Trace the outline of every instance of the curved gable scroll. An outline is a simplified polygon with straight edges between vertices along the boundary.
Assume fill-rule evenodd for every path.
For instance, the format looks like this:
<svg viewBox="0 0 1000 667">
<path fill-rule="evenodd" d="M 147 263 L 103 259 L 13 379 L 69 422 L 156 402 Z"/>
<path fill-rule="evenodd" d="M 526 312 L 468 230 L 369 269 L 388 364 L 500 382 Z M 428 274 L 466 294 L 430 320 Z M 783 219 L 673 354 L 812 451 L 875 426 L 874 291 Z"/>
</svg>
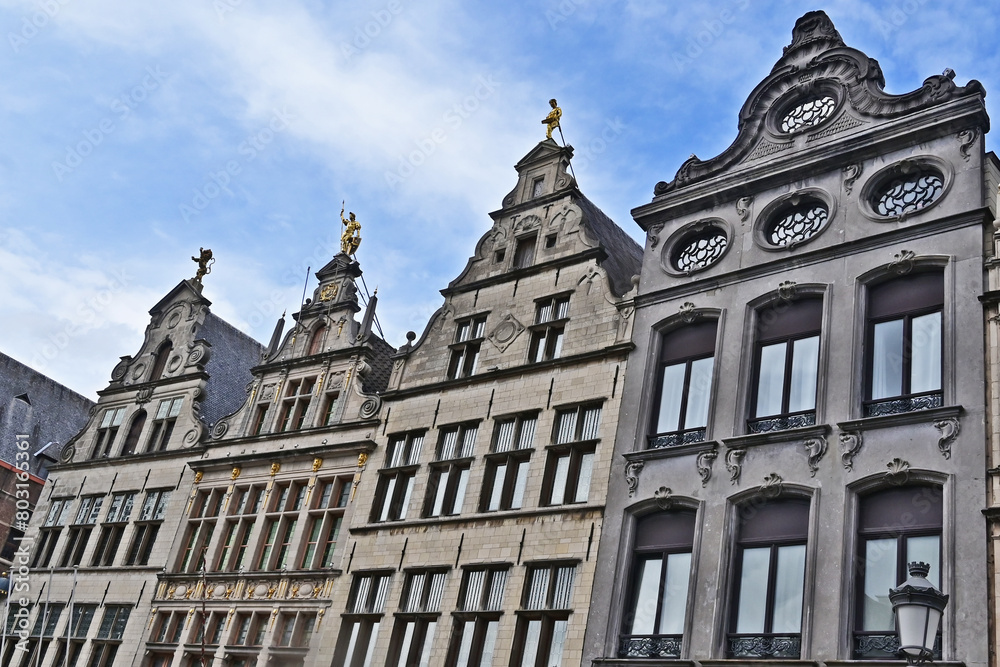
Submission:
<svg viewBox="0 0 1000 667">
<path fill-rule="evenodd" d="M 978 81 L 972 80 L 965 86 L 955 85 L 953 70 L 927 78 L 919 89 L 900 95 L 886 94 L 884 77 L 878 62 L 856 49 L 847 47 L 824 11 L 807 13 L 797 21 L 793 31 L 793 40 L 768 77 L 753 90 L 740 112 L 737 138 L 727 149 L 713 159 L 701 160 L 693 155 L 681 165 L 672 181 L 656 183 L 653 197 L 661 197 L 675 190 L 706 179 L 742 162 L 748 162 L 792 148 L 797 136 L 808 135 L 809 140 L 862 125 L 869 119 L 889 119 L 964 97 L 985 97 L 985 90 Z M 781 117 L 805 104 L 807 113 L 817 113 L 791 131 L 782 129 Z"/>
</svg>

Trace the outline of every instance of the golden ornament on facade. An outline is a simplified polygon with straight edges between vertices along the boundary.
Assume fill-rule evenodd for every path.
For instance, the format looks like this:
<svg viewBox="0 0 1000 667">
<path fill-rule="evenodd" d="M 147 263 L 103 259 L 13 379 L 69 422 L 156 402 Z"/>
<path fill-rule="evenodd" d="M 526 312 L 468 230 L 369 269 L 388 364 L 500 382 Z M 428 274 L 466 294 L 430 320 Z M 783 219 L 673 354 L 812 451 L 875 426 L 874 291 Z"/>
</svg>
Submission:
<svg viewBox="0 0 1000 667">
<path fill-rule="evenodd" d="M 198 257 L 192 257 L 191 259 L 197 263 L 198 267 L 194 281 L 200 285 L 204 276 L 210 273 L 212 264 L 214 264 L 214 257 L 211 249 L 200 248 L 200 252 Z"/>
<path fill-rule="evenodd" d="M 547 116 L 540 122 L 546 125 L 546 138 L 551 140 L 553 130 L 560 127 L 560 121 L 562 113 L 561 109 L 558 107 L 557 100 L 553 98 L 549 100 L 551 110 Z"/>
<path fill-rule="evenodd" d="M 241 472 L 241 468 L 239 467 L 235 467 L 232 469 L 231 478 L 233 480 L 235 480 L 240 476 Z"/>
<path fill-rule="evenodd" d="M 362 467 L 366 465 L 368 458 L 368 454 L 364 452 L 360 452 L 358 458 L 358 467 Z"/>
<path fill-rule="evenodd" d="M 323 463 L 323 459 L 318 457 L 314 459 L 312 466 L 312 472 L 318 472 L 321 467 L 322 467 Z"/>
<path fill-rule="evenodd" d="M 351 255 L 355 254 L 361 242 L 360 230 L 362 225 L 357 221 L 353 212 L 349 212 L 349 219 L 343 217 L 345 206 L 342 204 L 341 216 L 342 222 L 345 227 L 341 237 L 342 254 Z"/>
<path fill-rule="evenodd" d="M 332 300 L 337 296 L 338 290 L 338 284 L 328 284 L 322 288 L 319 294 L 319 300 L 324 302 Z"/>
<path fill-rule="evenodd" d="M 194 479 L 194 483 L 197 484 L 201 482 L 203 478 L 203 471 L 197 471 L 195 474 Z"/>
<path fill-rule="evenodd" d="M 270 475 L 275 476 L 280 470 L 281 464 L 277 462 L 273 462 L 270 467 Z"/>
</svg>

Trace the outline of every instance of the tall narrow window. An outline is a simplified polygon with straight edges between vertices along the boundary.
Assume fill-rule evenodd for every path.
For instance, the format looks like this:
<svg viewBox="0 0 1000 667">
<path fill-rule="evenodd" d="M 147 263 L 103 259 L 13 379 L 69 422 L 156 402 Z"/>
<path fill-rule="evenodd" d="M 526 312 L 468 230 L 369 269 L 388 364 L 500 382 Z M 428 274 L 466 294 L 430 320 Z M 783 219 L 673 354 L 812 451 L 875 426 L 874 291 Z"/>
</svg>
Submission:
<svg viewBox="0 0 1000 667">
<path fill-rule="evenodd" d="M 567 636 L 569 621 L 572 611 L 573 582 L 576 568 L 574 564 L 533 565 L 529 566 L 515 633 L 511 664 L 523 667 L 563 666 L 562 655 Z"/>
<path fill-rule="evenodd" d="M 388 444 L 385 467 L 379 471 L 379 477 L 370 521 L 393 521 L 405 519 L 409 506 L 424 436 L 422 431 L 392 436 Z"/>
<path fill-rule="evenodd" d="M 518 509 L 522 507 L 527 483 L 530 459 L 534 445 L 534 438 L 537 415 L 532 414 L 513 417 L 503 417 L 496 420 L 491 453 L 487 455 L 485 461 L 486 467 L 480 500 L 480 511 Z"/>
<path fill-rule="evenodd" d="M 307 354 L 311 356 L 322 352 L 322 348 L 327 334 L 328 328 L 325 324 L 321 325 L 314 331 L 310 340 Z"/>
<path fill-rule="evenodd" d="M 306 547 L 302 555 L 301 569 L 333 568 L 335 550 L 342 527 L 345 509 L 349 501 L 352 484 L 352 477 L 324 479 L 319 481 L 313 494 L 312 506 L 309 511 L 306 532 Z"/>
<path fill-rule="evenodd" d="M 448 571 L 438 570 L 414 570 L 407 572 L 404 588 L 389 650 L 389 657 L 385 665 L 399 667 L 408 667 L 412 665 L 430 665 L 430 654 L 440 615 L 441 603 Z"/>
<path fill-rule="evenodd" d="M 531 338 L 529 346 L 529 361 L 535 363 L 561 357 L 565 328 L 569 313 L 569 296 L 549 298 L 536 302 L 535 324 L 531 328 Z"/>
<path fill-rule="evenodd" d="M 173 349 L 172 342 L 168 339 L 157 349 L 149 379 L 150 382 L 158 380 L 161 378 L 168 360 Z"/>
<path fill-rule="evenodd" d="M 282 570 L 292 565 L 292 542 L 295 535 L 300 511 L 303 505 L 307 487 L 304 482 L 288 482 L 273 486 L 269 507 L 264 519 L 263 528 L 264 540 L 257 563 L 257 570 Z"/>
<path fill-rule="evenodd" d="M 913 274 L 873 286 L 869 290 L 867 322 L 866 369 L 867 399 L 864 416 L 877 416 L 942 406 L 942 316 L 944 297 L 943 275 L 939 272 Z"/>
<path fill-rule="evenodd" d="M 717 327 L 717 322 L 712 320 L 693 324 L 670 331 L 663 335 L 660 356 L 657 394 L 652 415 L 652 425 L 649 443 L 652 448 L 670 447 L 704 441 L 706 437 L 711 395 Z"/>
<path fill-rule="evenodd" d="M 76 515 L 74 525 L 70 527 L 68 539 L 60 563 L 60 567 L 76 566 L 81 564 L 83 554 L 86 549 L 91 533 L 100 513 L 104 498 L 101 494 L 81 498 L 81 503 Z"/>
<path fill-rule="evenodd" d="M 177 569 L 178 572 L 195 572 L 208 567 L 207 548 L 211 542 L 225 493 L 224 489 L 206 489 L 198 492 L 192 506 L 189 521 L 182 540 L 182 549 Z"/>
<path fill-rule="evenodd" d="M 112 566 L 115 562 L 120 544 L 132 512 L 136 492 L 115 493 L 112 497 L 108 513 L 101 527 L 97 545 L 91 561 L 91 566 Z"/>
<path fill-rule="evenodd" d="M 52 666 L 67 665 L 75 667 L 77 664 L 98 606 L 97 604 L 87 603 L 73 603 L 69 632 L 61 632 L 61 637 L 57 638 L 59 648 Z M 66 655 L 66 648 L 67 635 L 69 639 L 69 656 Z"/>
<path fill-rule="evenodd" d="M 68 520 L 73 499 L 68 497 L 61 499 L 54 499 L 51 504 L 38 536 L 38 542 L 31 567 L 48 567 L 52 558 L 54 551 L 63 527 Z"/>
<path fill-rule="evenodd" d="M 816 423 L 816 401 L 818 366 L 822 317 L 822 298 L 807 297 L 791 302 L 781 301 L 757 313 L 757 339 L 755 349 L 755 389 L 752 396 L 752 417 L 748 422 L 749 433 L 767 432 L 812 425 Z"/>
<path fill-rule="evenodd" d="M 860 576 L 856 584 L 853 659 L 895 659 L 899 645 L 892 606 L 888 598 L 888 590 L 897 586 L 907 578 L 907 562 L 920 561 L 931 565 L 927 579 L 936 587 L 941 588 L 941 541 L 943 509 L 941 488 L 936 486 L 909 486 L 879 491 L 860 498 L 858 517 L 858 561 Z M 939 633 L 934 648 L 934 660 L 941 660 L 941 638 Z"/>
<path fill-rule="evenodd" d="M 278 421 L 278 431 L 298 430 L 302 428 L 311 400 L 316 381 L 316 377 L 309 377 L 289 381 L 286 387 L 285 395 L 282 401 Z"/>
<path fill-rule="evenodd" d="M 809 501 L 802 499 L 779 499 L 762 503 L 749 503 L 739 508 L 740 517 L 733 582 L 733 602 L 730 612 L 730 630 L 727 649 L 728 657 L 742 659 L 799 658 L 801 647 L 801 630 L 809 507 Z"/>
<path fill-rule="evenodd" d="M 478 424 L 471 424 L 445 427 L 441 427 L 436 461 L 430 465 L 430 473 L 424 507 L 424 516 L 428 517 L 454 515 L 462 512 L 467 488 L 475 442 L 478 432 Z"/>
<path fill-rule="evenodd" d="M 121 455 L 129 455 L 135 453 L 141 433 L 146 421 L 147 415 L 146 411 L 139 409 L 133 417 L 122 448 Z"/>
<path fill-rule="evenodd" d="M 688 594 L 695 523 L 695 512 L 684 510 L 672 512 L 659 512 L 642 517 L 636 522 L 630 590 L 619 646 L 619 658 L 679 658 L 683 636 Z"/>
<path fill-rule="evenodd" d="M 209 562 L 214 563 L 214 569 L 218 571 L 238 571 L 250 568 L 250 560 L 248 550 L 255 523 L 258 521 L 258 514 L 263 504 L 265 488 L 262 484 L 236 487 L 228 507 L 228 514 L 224 527 L 225 532 L 220 544 L 218 554 Z"/>
<path fill-rule="evenodd" d="M 91 459 L 95 459 L 109 456 L 114 442 L 126 411 L 126 407 L 120 407 L 116 408 L 109 408 L 104 411 L 95 439 L 95 443 L 91 452 Z"/>
<path fill-rule="evenodd" d="M 532 265 L 534 260 L 535 250 L 537 235 L 533 235 L 517 239 L 513 263 L 513 269 L 525 268 Z"/>
<path fill-rule="evenodd" d="M 183 403 L 183 396 L 161 400 L 158 405 L 147 446 L 145 451 L 150 452 L 163 451 L 167 449 L 175 424 Z"/>
<path fill-rule="evenodd" d="M 112 667 L 115 663 L 115 658 L 122 641 L 131 610 L 131 605 L 110 604 L 105 606 L 104 614 L 96 638 L 92 641 L 91 656 L 87 667 Z"/>
<path fill-rule="evenodd" d="M 165 512 L 170 496 L 170 490 L 154 490 L 148 492 L 142 506 L 138 520 L 135 522 L 132 540 L 126 555 L 125 565 L 147 565 L 161 525 L 165 516 Z"/>
<path fill-rule="evenodd" d="M 476 372 L 485 330 L 486 315 L 476 317 L 458 321 L 455 340 L 451 347 L 451 355 L 448 372 L 448 378 L 453 379 L 471 376 Z"/>
<path fill-rule="evenodd" d="M 382 572 L 355 574 L 348 600 L 347 609 L 344 614 L 334 656 L 333 664 L 349 667 L 362 667 L 369 664 L 371 648 L 375 646 L 382 619 L 391 581 L 391 573 Z"/>
<path fill-rule="evenodd" d="M 548 458 L 543 485 L 543 503 L 551 505 L 586 502 L 589 497 L 601 415 L 601 405 L 587 405 L 579 407 L 561 409 L 557 411 L 552 445 L 548 449 Z"/>
<path fill-rule="evenodd" d="M 340 393 L 339 389 L 332 390 L 328 387 L 324 395 L 323 407 L 321 413 L 321 417 L 320 426 L 326 426 L 335 423 L 338 418 L 338 409 L 340 402 Z"/>
<path fill-rule="evenodd" d="M 452 614 L 454 618 L 454 627 L 446 663 L 447 667 L 487 667 L 492 666 L 503 605 L 503 599 L 508 573 L 508 564 L 478 566 L 465 570 L 462 585 L 458 610 Z"/>
</svg>

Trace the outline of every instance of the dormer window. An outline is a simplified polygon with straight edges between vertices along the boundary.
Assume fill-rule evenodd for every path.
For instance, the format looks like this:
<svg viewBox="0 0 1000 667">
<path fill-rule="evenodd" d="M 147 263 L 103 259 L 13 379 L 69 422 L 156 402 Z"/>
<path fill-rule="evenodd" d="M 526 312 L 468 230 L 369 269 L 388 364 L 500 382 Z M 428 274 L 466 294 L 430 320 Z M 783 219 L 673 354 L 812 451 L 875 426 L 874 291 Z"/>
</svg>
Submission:
<svg viewBox="0 0 1000 667">
<path fill-rule="evenodd" d="M 125 407 L 105 409 L 97 434 L 96 441 L 91 455 L 91 459 L 106 457 L 110 454 L 111 447 L 116 437 L 126 411 Z"/>
<path fill-rule="evenodd" d="M 525 268 L 532 265 L 534 258 L 537 235 L 533 235 L 517 239 L 515 252 L 513 262 L 513 269 Z"/>
<path fill-rule="evenodd" d="M 162 375 L 168 359 L 173 348 L 171 341 L 168 339 L 159 347 L 156 353 L 152 371 L 150 375 L 149 381 L 157 381 Z"/>
<path fill-rule="evenodd" d="M 532 198 L 536 198 L 542 195 L 544 190 L 544 177 L 539 177 L 533 180 L 532 187 Z"/>
</svg>

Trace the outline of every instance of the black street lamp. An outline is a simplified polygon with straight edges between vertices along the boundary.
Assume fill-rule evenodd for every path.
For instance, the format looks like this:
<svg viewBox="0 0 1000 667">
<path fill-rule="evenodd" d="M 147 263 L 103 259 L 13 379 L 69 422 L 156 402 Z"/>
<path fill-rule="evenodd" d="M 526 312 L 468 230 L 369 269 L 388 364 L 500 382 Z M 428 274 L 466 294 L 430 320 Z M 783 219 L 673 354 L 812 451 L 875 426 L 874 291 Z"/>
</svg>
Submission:
<svg viewBox="0 0 1000 667">
<path fill-rule="evenodd" d="M 913 562 L 908 564 L 910 577 L 896 588 L 889 591 L 889 598 L 895 614 L 901 652 L 909 665 L 920 665 L 930 660 L 942 615 L 949 598 L 926 579 L 930 567 L 927 563 Z"/>
</svg>

